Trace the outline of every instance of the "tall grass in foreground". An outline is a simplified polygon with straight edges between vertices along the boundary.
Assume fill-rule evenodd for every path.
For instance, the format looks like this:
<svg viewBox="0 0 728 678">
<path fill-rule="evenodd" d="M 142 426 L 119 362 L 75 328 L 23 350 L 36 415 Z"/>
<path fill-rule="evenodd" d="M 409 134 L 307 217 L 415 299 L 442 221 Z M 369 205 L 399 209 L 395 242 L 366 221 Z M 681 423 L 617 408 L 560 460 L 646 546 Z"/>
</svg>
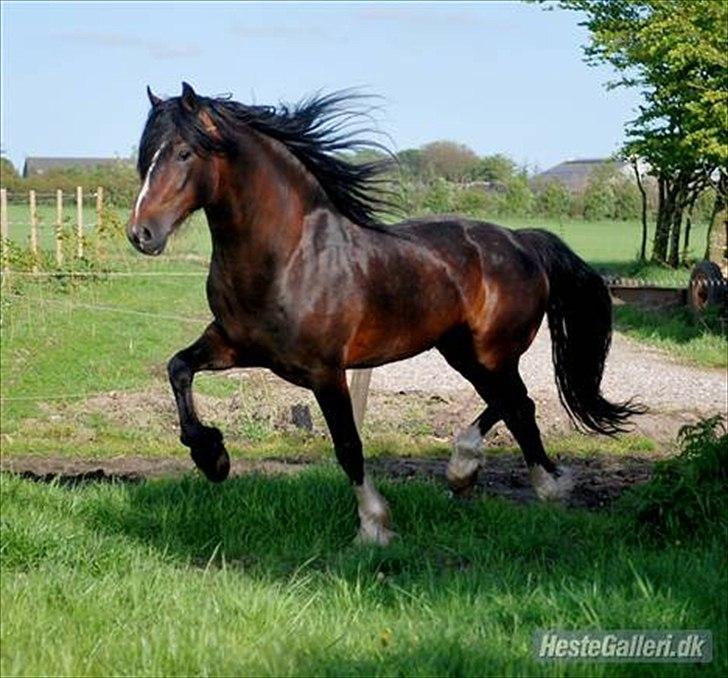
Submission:
<svg viewBox="0 0 728 678">
<path fill-rule="evenodd" d="M 2 477 L 2 551 L 0 663 L 1 675 L 217 675 L 226 674 L 307 675 L 602 675 L 606 674 L 691 675 L 695 667 L 657 665 L 537 664 L 531 654 L 534 629 L 711 628 L 716 642 L 714 663 L 700 668 L 703 675 L 725 675 L 727 668 L 724 543 L 710 531 L 702 540 L 643 541 L 623 517 L 540 505 L 522 506 L 487 497 L 467 504 L 450 501 L 442 487 L 425 482 L 380 483 L 393 508 L 400 539 L 386 551 L 352 546 L 357 521 L 350 489 L 337 470 L 320 469 L 289 477 L 241 477 L 216 487 L 194 477 L 134 484 L 44 485 L 8 476 Z"/>
</svg>

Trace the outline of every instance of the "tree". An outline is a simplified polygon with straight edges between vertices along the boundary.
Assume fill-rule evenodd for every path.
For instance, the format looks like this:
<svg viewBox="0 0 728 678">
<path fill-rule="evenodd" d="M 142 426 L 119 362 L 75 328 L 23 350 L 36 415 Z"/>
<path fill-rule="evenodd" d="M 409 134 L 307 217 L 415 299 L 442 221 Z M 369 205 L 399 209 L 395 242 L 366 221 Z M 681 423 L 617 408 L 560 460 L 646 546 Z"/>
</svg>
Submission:
<svg viewBox="0 0 728 678">
<path fill-rule="evenodd" d="M 533 194 L 530 187 L 526 171 L 524 170 L 513 176 L 506 184 L 506 191 L 503 202 L 503 213 L 511 215 L 526 215 L 531 212 L 533 201 Z"/>
<path fill-rule="evenodd" d="M 571 197 L 569 192 L 562 182 L 558 181 L 548 181 L 541 189 L 537 195 L 536 200 L 536 207 L 538 212 L 544 216 L 555 217 L 561 217 L 566 215 L 569 211 L 571 203 Z"/>
<path fill-rule="evenodd" d="M 642 230 L 640 252 L 640 261 L 646 261 L 646 250 L 648 229 L 647 216 L 647 194 L 645 189 L 638 158 L 632 157 L 630 161 L 635 177 L 641 199 L 641 222 Z"/>
<path fill-rule="evenodd" d="M 403 174 L 409 178 L 414 178 L 422 181 L 426 180 L 425 173 L 426 175 L 425 163 L 420 149 L 406 149 L 399 152 L 396 157 Z"/>
<path fill-rule="evenodd" d="M 8 188 L 11 190 L 15 190 L 21 181 L 19 174 L 10 160 L 5 157 L 0 157 L 0 184 L 4 188 Z"/>
<path fill-rule="evenodd" d="M 445 140 L 432 142 L 422 147 L 420 153 L 424 168 L 435 176 L 456 182 L 462 182 L 470 175 L 478 162 L 478 157 L 473 150 L 463 144 Z"/>
<path fill-rule="evenodd" d="M 628 123 L 626 131 L 628 139 L 623 150 L 626 156 L 639 156 L 648 162 L 658 184 L 658 207 L 652 257 L 658 261 L 677 266 L 683 214 L 709 184 L 720 168 L 728 167 L 728 61 L 728 3 L 709 0 L 609 0 L 560 0 L 559 7 L 585 12 L 586 18 L 583 23 L 591 33 L 590 43 L 585 47 L 586 62 L 592 65 L 607 63 L 616 69 L 619 78 L 607 87 L 636 87 L 641 89 L 643 101 L 636 119 Z"/>
<path fill-rule="evenodd" d="M 516 164 L 512 159 L 502 154 L 495 154 L 481 157 L 473 167 L 470 176 L 471 179 L 491 182 L 496 182 L 505 185 L 513 177 L 516 170 Z"/>
</svg>

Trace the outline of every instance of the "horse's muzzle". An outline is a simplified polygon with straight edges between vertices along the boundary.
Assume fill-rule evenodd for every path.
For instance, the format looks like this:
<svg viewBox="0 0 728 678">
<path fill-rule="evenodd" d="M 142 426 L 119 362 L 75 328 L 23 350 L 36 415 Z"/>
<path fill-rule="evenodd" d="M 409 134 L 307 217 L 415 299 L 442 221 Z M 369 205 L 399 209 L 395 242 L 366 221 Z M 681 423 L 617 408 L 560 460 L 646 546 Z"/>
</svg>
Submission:
<svg viewBox="0 0 728 678">
<path fill-rule="evenodd" d="M 127 236 L 132 245 L 140 252 L 146 255 L 155 256 L 162 253 L 166 244 L 166 236 L 158 236 L 149 228 L 140 224 L 130 224 L 127 227 Z"/>
</svg>

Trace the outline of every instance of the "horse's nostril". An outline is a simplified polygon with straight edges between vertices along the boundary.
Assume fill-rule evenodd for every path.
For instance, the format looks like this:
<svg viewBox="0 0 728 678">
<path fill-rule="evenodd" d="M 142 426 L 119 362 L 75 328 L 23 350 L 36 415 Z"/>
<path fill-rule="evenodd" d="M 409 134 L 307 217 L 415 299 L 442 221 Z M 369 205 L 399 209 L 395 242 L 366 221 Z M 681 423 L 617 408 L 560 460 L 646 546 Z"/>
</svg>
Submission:
<svg viewBox="0 0 728 678">
<path fill-rule="evenodd" d="M 142 231 L 142 236 L 143 240 L 148 241 L 152 239 L 152 234 L 149 228 L 143 226 Z"/>
</svg>

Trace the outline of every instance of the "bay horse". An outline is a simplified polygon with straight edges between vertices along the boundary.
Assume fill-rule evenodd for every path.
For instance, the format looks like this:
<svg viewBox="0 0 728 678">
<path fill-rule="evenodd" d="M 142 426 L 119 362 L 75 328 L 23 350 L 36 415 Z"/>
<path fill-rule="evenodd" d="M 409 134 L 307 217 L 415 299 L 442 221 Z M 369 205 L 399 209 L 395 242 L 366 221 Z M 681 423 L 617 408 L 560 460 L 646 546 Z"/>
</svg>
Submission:
<svg viewBox="0 0 728 678">
<path fill-rule="evenodd" d="M 146 88 L 152 106 L 139 145 L 138 171 L 143 182 L 126 228 L 133 247 L 147 255 L 160 255 L 170 236 L 193 211 L 204 209 L 213 245 L 206 290 L 213 319 L 196 342 L 171 357 L 167 370 L 179 413 L 181 440 L 202 472 L 212 481 L 224 481 L 231 465 L 220 430 L 201 424 L 193 405 L 192 382 L 197 371 L 262 366 L 292 383 L 312 390 L 329 428 L 338 461 L 351 481 L 358 501 L 359 540 L 385 545 L 392 536 L 388 504 L 365 473 L 361 443 L 354 420 L 345 371 L 351 368 L 369 368 L 410 357 L 433 347 L 472 384 L 487 405 L 478 418 L 457 437 L 446 475 L 453 492 L 464 493 L 475 483 L 484 435 L 502 419 L 521 448 L 538 497 L 545 500 L 562 498 L 572 486 L 569 472 L 553 463 L 545 452 L 535 418 L 535 407 L 518 372 L 519 358 L 530 345 L 546 312 L 552 340 L 556 380 L 561 401 L 574 422 L 599 433 L 613 434 L 624 429 L 626 419 L 642 409 L 631 402 L 612 404 L 601 395 L 600 384 L 611 337 L 611 299 L 603 279 L 553 234 L 539 230 L 512 231 L 492 224 L 451 216 L 425 217 L 387 226 L 378 219 L 383 200 L 377 190 L 382 164 L 350 162 L 345 152 L 365 145 L 350 128 L 352 98 L 346 93 L 313 96 L 292 107 L 249 106 L 224 98 L 201 97 L 185 82 L 180 96 L 162 100 Z"/>
</svg>

